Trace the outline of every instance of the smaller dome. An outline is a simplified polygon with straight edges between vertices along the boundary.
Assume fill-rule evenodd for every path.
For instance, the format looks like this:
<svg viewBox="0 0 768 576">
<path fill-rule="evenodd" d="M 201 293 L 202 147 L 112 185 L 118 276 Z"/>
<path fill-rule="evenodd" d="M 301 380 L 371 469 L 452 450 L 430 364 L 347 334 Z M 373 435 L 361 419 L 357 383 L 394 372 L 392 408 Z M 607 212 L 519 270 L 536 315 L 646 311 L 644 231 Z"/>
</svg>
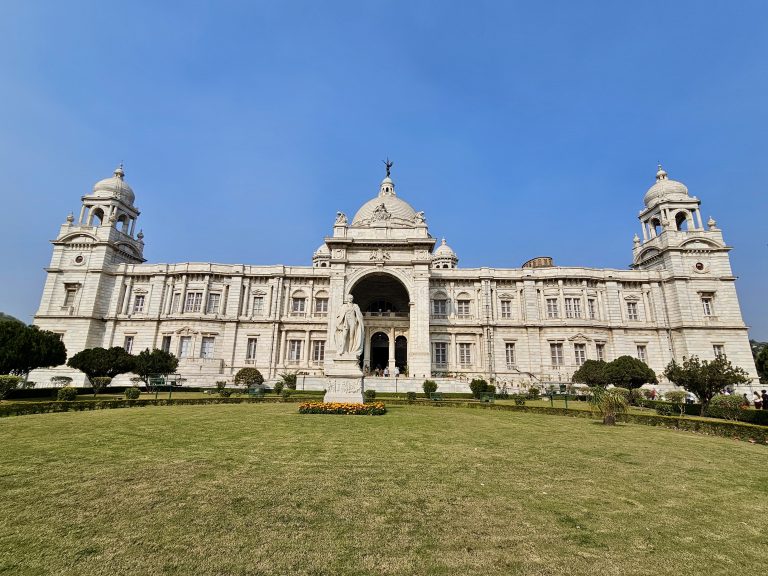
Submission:
<svg viewBox="0 0 768 576">
<path fill-rule="evenodd" d="M 456 255 L 452 248 L 447 245 L 445 238 L 443 238 L 439 247 L 435 250 L 434 255 L 434 259 L 441 258 L 456 258 Z"/>
<path fill-rule="evenodd" d="M 326 244 L 322 243 L 315 252 L 314 255 L 317 256 L 330 256 L 330 251 Z"/>
<path fill-rule="evenodd" d="M 133 205 L 135 199 L 135 195 L 132 189 L 124 180 L 124 176 L 123 165 L 121 164 L 115 170 L 112 177 L 104 179 L 96 183 L 93 188 L 93 195 L 102 198 L 116 198 L 121 200 L 128 205 Z"/>
<path fill-rule="evenodd" d="M 663 199 L 672 200 L 685 200 L 689 198 L 687 187 L 683 183 L 668 178 L 667 172 L 659 164 L 656 176 L 656 183 L 648 189 L 644 197 L 644 202 L 647 207 L 650 207 Z"/>
</svg>

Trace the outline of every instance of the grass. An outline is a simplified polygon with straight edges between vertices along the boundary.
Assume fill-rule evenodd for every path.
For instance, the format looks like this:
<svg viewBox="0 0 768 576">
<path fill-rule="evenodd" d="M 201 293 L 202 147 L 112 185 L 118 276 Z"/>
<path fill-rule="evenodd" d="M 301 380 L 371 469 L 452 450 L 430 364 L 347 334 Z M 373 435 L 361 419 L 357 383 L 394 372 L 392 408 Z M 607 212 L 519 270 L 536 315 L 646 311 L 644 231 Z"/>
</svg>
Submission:
<svg viewBox="0 0 768 576">
<path fill-rule="evenodd" d="M 465 575 L 524 574 L 679 575 L 760 573 L 765 550 L 764 522 L 768 492 L 768 447 L 644 426 L 605 427 L 587 419 L 451 408 L 396 406 L 384 417 L 299 415 L 292 403 L 145 408 L 26 416 L 0 420 L 0 494 L 0 574 L 160 574 Z"/>
</svg>

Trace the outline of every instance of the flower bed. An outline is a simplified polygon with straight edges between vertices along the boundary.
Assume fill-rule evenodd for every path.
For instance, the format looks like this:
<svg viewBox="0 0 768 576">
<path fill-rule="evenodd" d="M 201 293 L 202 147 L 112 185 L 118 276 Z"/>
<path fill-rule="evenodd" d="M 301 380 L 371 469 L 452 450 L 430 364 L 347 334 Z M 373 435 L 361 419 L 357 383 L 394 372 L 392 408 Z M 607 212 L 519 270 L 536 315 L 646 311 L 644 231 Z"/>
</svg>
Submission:
<svg viewBox="0 0 768 576">
<path fill-rule="evenodd" d="M 351 403 L 334 403 L 304 402 L 299 407 L 299 413 L 304 414 L 334 414 L 357 415 L 384 415 L 386 412 L 386 406 L 381 402 L 376 402 L 367 404 Z"/>
</svg>

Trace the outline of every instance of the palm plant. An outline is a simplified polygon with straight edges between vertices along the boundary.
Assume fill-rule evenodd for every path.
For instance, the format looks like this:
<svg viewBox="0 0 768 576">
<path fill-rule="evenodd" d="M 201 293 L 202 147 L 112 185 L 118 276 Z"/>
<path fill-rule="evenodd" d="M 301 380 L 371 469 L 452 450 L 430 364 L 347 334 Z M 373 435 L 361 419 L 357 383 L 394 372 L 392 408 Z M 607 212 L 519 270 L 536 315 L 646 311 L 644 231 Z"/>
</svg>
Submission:
<svg viewBox="0 0 768 576">
<path fill-rule="evenodd" d="M 612 389 L 605 389 L 599 386 L 593 388 L 590 400 L 590 405 L 593 411 L 598 411 L 602 416 L 604 425 L 615 425 L 617 415 L 623 414 L 628 411 L 628 403 L 626 397 L 621 392 L 617 392 Z"/>
</svg>

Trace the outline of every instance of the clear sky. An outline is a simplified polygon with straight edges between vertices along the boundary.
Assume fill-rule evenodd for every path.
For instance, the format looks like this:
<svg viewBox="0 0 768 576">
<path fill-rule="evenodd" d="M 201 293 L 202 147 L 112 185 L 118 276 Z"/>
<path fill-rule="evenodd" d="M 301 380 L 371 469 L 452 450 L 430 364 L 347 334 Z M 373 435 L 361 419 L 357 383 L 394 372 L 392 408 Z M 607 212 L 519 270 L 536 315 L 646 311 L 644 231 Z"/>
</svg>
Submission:
<svg viewBox="0 0 768 576">
<path fill-rule="evenodd" d="M 517 267 L 535 255 L 551 255 L 557 264 L 627 268 L 644 192 L 654 181 L 657 160 L 702 200 L 702 217 L 715 217 L 729 244 L 744 316 L 756 338 L 768 341 L 768 237 L 766 187 L 768 180 L 768 3 L 763 1 L 713 2 L 464 1 L 146 2 L 3 0 L 0 4 L 0 234 L 3 249 L 0 310 L 30 322 L 41 295 L 53 237 L 69 211 L 79 212 L 80 197 L 122 161 L 137 198 L 149 262 L 308 263 L 341 209 L 350 216 L 379 189 L 385 156 L 393 159 L 397 193 L 426 214 L 432 235 L 446 238 L 465 266 Z"/>
</svg>

